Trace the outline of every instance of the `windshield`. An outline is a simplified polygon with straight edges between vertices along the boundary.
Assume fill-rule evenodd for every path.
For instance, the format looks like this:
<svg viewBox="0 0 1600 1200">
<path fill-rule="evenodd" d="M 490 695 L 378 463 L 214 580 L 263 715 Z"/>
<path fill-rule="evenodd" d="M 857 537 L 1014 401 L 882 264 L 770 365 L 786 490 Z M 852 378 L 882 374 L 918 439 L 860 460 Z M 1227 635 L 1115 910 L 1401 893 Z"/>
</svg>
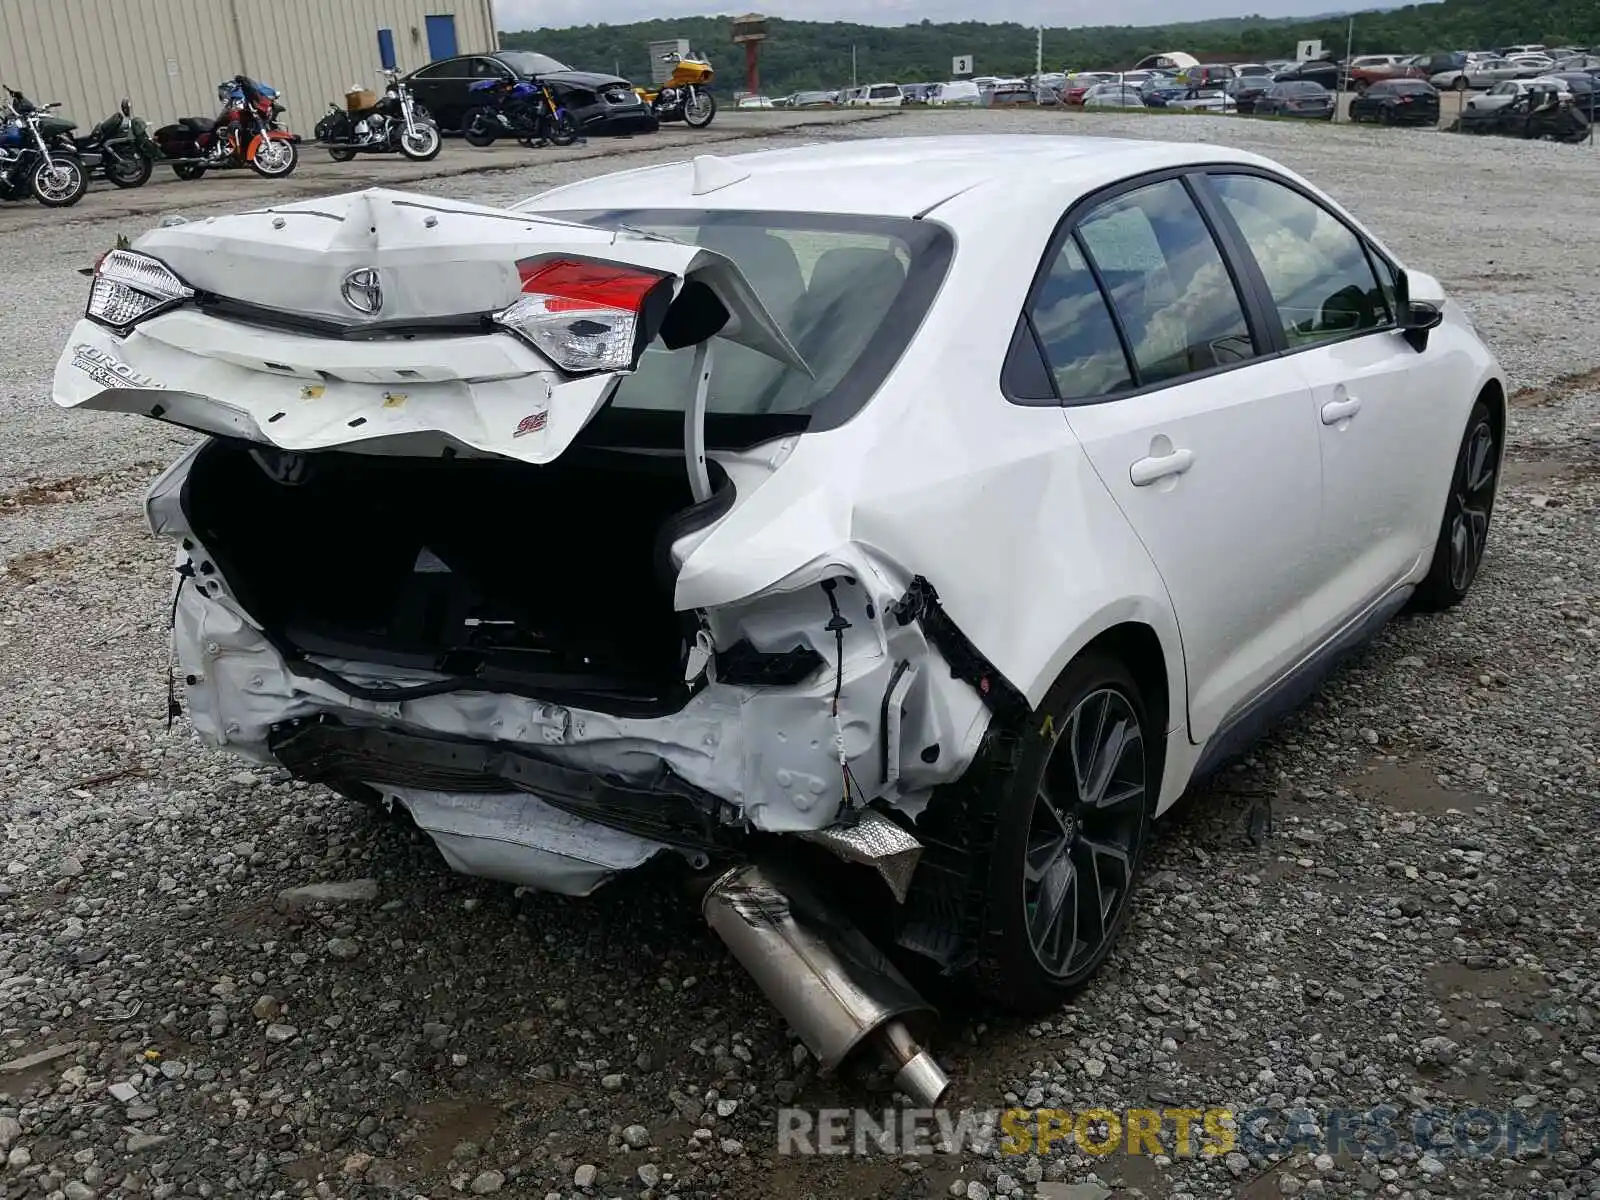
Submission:
<svg viewBox="0 0 1600 1200">
<path fill-rule="evenodd" d="M 571 70 L 566 65 L 546 55 L 529 51 L 505 51 L 498 54 L 498 58 L 520 75 L 528 76 Z"/>
<path fill-rule="evenodd" d="M 615 210 L 540 214 L 610 228 L 627 227 L 720 252 L 735 262 L 811 369 L 813 377 L 741 345 L 716 338 L 708 403 L 708 438 L 713 446 L 747 445 L 796 428 L 826 429 L 843 423 L 868 401 L 913 338 L 944 276 L 953 244 L 944 227 L 910 218 L 749 211 Z M 669 351 L 657 343 L 646 350 L 635 373 L 622 379 L 609 408 L 616 417 L 637 419 L 683 413 L 694 393 L 692 349 Z M 681 437 L 681 418 L 663 423 L 664 441 Z"/>
</svg>

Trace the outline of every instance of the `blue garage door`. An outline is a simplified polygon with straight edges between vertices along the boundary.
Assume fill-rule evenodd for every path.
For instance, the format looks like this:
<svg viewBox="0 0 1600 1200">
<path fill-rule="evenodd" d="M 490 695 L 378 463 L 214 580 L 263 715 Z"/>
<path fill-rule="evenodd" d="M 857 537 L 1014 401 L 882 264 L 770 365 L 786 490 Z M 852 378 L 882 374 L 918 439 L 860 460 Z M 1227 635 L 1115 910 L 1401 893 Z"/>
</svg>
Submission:
<svg viewBox="0 0 1600 1200">
<path fill-rule="evenodd" d="M 455 57 L 458 52 L 455 23 L 455 18 L 453 14 L 429 15 L 425 16 L 426 30 L 430 58 L 435 60 Z"/>
</svg>

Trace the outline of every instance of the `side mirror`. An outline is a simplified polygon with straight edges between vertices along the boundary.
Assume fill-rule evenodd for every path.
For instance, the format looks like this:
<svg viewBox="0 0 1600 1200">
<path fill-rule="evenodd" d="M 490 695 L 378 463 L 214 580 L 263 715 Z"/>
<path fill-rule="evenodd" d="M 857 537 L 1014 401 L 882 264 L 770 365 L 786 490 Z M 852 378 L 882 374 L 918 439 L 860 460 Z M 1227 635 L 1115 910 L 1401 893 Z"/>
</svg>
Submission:
<svg viewBox="0 0 1600 1200">
<path fill-rule="evenodd" d="M 1422 353 L 1427 347 L 1430 332 L 1442 323 L 1444 316 L 1441 306 L 1431 302 L 1411 299 L 1407 274 L 1402 270 L 1398 276 L 1395 289 L 1398 327 L 1406 341 L 1417 353 Z"/>
</svg>

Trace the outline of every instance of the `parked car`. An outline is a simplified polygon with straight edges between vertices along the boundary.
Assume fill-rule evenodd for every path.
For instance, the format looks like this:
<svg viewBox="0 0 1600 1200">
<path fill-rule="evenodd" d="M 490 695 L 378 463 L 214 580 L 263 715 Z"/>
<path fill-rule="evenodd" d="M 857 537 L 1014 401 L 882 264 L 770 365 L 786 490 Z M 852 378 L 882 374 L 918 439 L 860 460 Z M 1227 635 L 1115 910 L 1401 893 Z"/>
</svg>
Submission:
<svg viewBox="0 0 1600 1200">
<path fill-rule="evenodd" d="M 1410 67 L 1410 56 L 1386 54 L 1357 56 L 1348 61 L 1346 73 L 1351 89 L 1358 91 L 1380 81 L 1404 76 L 1415 68 Z"/>
<path fill-rule="evenodd" d="M 1349 115 L 1352 122 L 1374 121 L 1391 125 L 1413 124 L 1430 126 L 1438 123 L 1440 111 L 1439 92 L 1423 79 L 1395 79 L 1374 83 L 1353 97 L 1350 102 Z"/>
<path fill-rule="evenodd" d="M 1021 79 L 1004 79 L 997 82 L 993 87 L 983 90 L 983 102 L 990 107 L 1005 107 L 1036 104 L 1036 95 L 1033 86 Z"/>
<path fill-rule="evenodd" d="M 898 84 L 890 83 L 881 83 L 854 89 L 855 93 L 845 102 L 847 106 L 876 108 L 887 107 L 902 107 L 905 102 L 903 94 Z"/>
<path fill-rule="evenodd" d="M 1532 78 L 1542 73 L 1541 68 L 1517 63 L 1505 58 L 1491 58 L 1463 64 L 1430 76 L 1429 82 L 1436 88 L 1461 92 L 1472 90 L 1486 90 L 1503 81 Z"/>
<path fill-rule="evenodd" d="M 960 80 L 934 84 L 927 101 L 930 106 L 976 106 L 981 104 L 981 96 L 978 85 L 969 80 Z"/>
<path fill-rule="evenodd" d="M 769 97 L 762 95 L 745 95 L 737 98 L 736 105 L 737 109 L 760 110 L 770 110 L 776 107 L 774 101 Z"/>
<path fill-rule="evenodd" d="M 1237 111 L 1230 96 L 1220 85 L 1202 88 L 1190 88 L 1178 97 L 1166 100 L 1165 107 L 1169 108 L 1196 111 L 1221 112 L 1232 112 Z"/>
<path fill-rule="evenodd" d="M 1141 93 L 1147 107 L 1165 107 L 1172 101 L 1186 96 L 1190 89 L 1178 83 L 1174 77 L 1166 75 L 1159 75 L 1146 82 L 1141 88 Z"/>
<path fill-rule="evenodd" d="M 1308 80 L 1275 83 L 1255 100 L 1254 115 L 1322 119 L 1332 119 L 1337 103 L 1335 94 L 1319 84 Z"/>
<path fill-rule="evenodd" d="M 925 1007 L 881 947 L 917 955 L 1012 1010 L 1053 1013 L 1105 964 L 1127 923 L 1156 820 L 1402 608 L 1442 609 L 1467 601 L 1486 554 L 1505 437 L 1507 379 L 1461 309 L 1328 195 L 1269 159 L 1217 145 L 1035 137 L 861 140 L 665 163 L 558 186 L 508 210 L 371 188 L 156 229 L 103 257 L 53 377 L 56 404 L 172 422 L 187 443 L 144 500 L 149 524 L 178 557 L 172 623 L 180 700 L 208 744 L 385 808 L 400 807 L 456 870 L 577 896 L 647 863 L 705 880 L 700 909 L 826 1067 L 863 1036 L 895 1056 L 896 1086 L 919 1106 L 937 1104 L 949 1081 L 893 1016 Z M 322 800 L 284 788 L 272 811 L 291 822 Z M 1421 620 L 1405 636 L 1455 652 L 1450 628 Z M 328 218 L 371 234 L 329 236 Z"/>
<path fill-rule="evenodd" d="M 1229 83 L 1225 90 L 1231 98 L 1237 111 L 1246 114 L 1253 113 L 1257 99 L 1275 84 L 1269 75 L 1249 74 L 1241 74 Z"/>
<path fill-rule="evenodd" d="M 1192 88 L 1223 88 L 1236 77 L 1237 71 L 1233 66 L 1225 64 L 1197 64 L 1179 73 L 1176 77 L 1178 81 Z"/>
<path fill-rule="evenodd" d="M 935 85 L 928 83 L 901 84 L 900 86 L 904 101 L 908 105 L 923 105 L 927 103 L 929 94 Z"/>
<path fill-rule="evenodd" d="M 1271 77 L 1275 72 L 1269 65 L 1260 63 L 1242 63 L 1233 65 L 1235 73 L 1237 78 L 1252 76 Z"/>
<path fill-rule="evenodd" d="M 1571 88 L 1566 80 L 1551 78 L 1536 78 L 1524 80 L 1507 80 L 1496 84 L 1486 92 L 1468 97 L 1464 104 L 1464 110 L 1486 111 L 1502 107 L 1509 104 L 1518 97 L 1531 92 L 1554 92 L 1567 95 L 1571 95 Z"/>
<path fill-rule="evenodd" d="M 798 108 L 811 108 L 834 107 L 837 103 L 836 94 L 824 91 L 804 91 L 795 93 L 791 100 L 789 107 Z"/>
<path fill-rule="evenodd" d="M 1083 107 L 1087 109 L 1126 109 L 1146 107 L 1140 89 L 1133 84 L 1113 82 L 1096 85 L 1087 92 L 1083 101 Z"/>
<path fill-rule="evenodd" d="M 612 74 L 576 71 L 548 56 L 528 51 L 499 51 L 487 54 L 464 55 L 432 62 L 410 73 L 404 80 L 418 103 L 431 113 L 442 131 L 463 131 L 468 112 L 483 103 L 469 90 L 473 84 L 493 79 L 513 81 L 537 78 L 548 84 L 559 104 L 575 117 L 582 134 L 593 135 L 655 131 L 659 123 L 627 80 Z"/>
<path fill-rule="evenodd" d="M 1543 78 L 1563 82 L 1572 95 L 1574 105 L 1593 123 L 1597 115 L 1597 100 L 1600 100 L 1600 80 L 1592 73 L 1581 71 L 1559 71 Z"/>
<path fill-rule="evenodd" d="M 1274 76 L 1274 83 L 1310 82 L 1315 83 L 1336 94 L 1343 88 L 1345 82 L 1343 71 L 1339 64 L 1325 59 L 1319 59 L 1298 63 Z"/>
<path fill-rule="evenodd" d="M 1068 77 L 1060 92 L 1062 103 L 1071 106 L 1081 106 L 1089 89 L 1099 84 L 1114 81 L 1117 74 L 1110 72 L 1079 72 Z"/>
</svg>

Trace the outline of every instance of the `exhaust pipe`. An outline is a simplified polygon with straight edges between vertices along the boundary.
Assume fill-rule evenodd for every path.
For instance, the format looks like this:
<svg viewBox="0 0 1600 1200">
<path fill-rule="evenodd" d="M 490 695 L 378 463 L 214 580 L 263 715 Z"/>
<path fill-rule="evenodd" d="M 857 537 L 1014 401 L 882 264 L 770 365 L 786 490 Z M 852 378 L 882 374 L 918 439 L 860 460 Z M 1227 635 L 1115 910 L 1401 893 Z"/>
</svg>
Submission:
<svg viewBox="0 0 1600 1200">
<path fill-rule="evenodd" d="M 950 1087 L 949 1079 L 920 1041 L 937 1015 L 898 970 L 853 924 L 822 903 L 809 888 L 770 865 L 747 864 L 725 872 L 705 893 L 702 914 L 819 1062 L 823 1075 L 835 1071 L 862 1043 L 870 1041 L 896 1068 L 895 1085 L 921 1107 L 936 1107 Z"/>
</svg>

